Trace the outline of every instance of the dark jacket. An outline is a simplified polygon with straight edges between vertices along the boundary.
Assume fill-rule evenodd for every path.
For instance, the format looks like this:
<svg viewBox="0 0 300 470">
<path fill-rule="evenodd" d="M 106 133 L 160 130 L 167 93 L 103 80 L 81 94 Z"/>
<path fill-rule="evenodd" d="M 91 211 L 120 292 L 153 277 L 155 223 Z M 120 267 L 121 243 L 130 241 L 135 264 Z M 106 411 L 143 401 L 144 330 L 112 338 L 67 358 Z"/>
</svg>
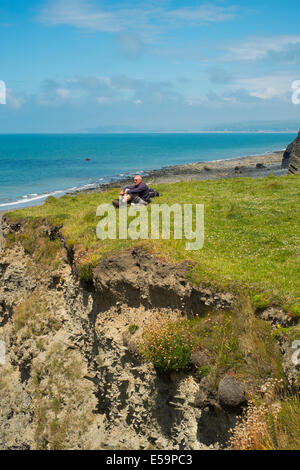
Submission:
<svg viewBox="0 0 300 470">
<path fill-rule="evenodd" d="M 128 189 L 127 194 L 134 194 L 138 196 L 142 199 L 147 202 L 151 202 L 150 201 L 149 189 L 147 185 L 142 181 L 139 185 L 133 185 L 124 187 L 123 190 Z"/>
</svg>

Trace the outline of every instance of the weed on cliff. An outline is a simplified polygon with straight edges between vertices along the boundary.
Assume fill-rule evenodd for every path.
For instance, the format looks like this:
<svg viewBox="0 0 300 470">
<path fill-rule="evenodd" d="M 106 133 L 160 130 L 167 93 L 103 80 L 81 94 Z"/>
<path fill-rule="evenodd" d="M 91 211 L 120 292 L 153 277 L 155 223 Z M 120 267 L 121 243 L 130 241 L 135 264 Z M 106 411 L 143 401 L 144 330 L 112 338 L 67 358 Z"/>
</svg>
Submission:
<svg viewBox="0 0 300 470">
<path fill-rule="evenodd" d="M 139 352 L 144 358 L 152 363 L 161 372 L 168 372 L 186 370 L 190 365 L 190 360 L 194 338 L 188 321 L 181 319 L 164 319 L 154 321 L 145 326 L 142 333 L 142 340 L 139 347 Z"/>
<path fill-rule="evenodd" d="M 36 264 L 45 269 L 56 269 L 60 266 L 65 255 L 65 251 L 62 242 L 59 238 L 52 238 L 47 234 L 42 221 L 39 219 L 28 220 L 23 224 L 22 228 L 19 232 L 9 234 L 6 240 L 6 246 L 11 246 L 15 243 L 20 243 L 27 254 L 31 255 Z"/>
<path fill-rule="evenodd" d="M 231 373 L 239 377 L 247 386 L 248 390 L 253 390 L 271 377 L 279 380 L 283 378 L 282 359 L 279 347 L 274 337 L 271 325 L 256 317 L 249 299 L 240 298 L 232 312 L 210 312 L 200 317 L 175 319 L 161 319 L 144 326 L 139 351 L 143 358 L 151 362 L 162 372 L 168 372 L 178 370 L 194 370 L 199 380 L 207 375 L 216 388 L 221 377 L 227 373 Z"/>
<path fill-rule="evenodd" d="M 231 431 L 231 436 L 228 443 L 228 448 L 232 450 L 299 450 L 300 436 L 300 401 L 298 396 L 282 397 L 282 382 L 274 380 L 268 380 L 261 389 L 261 396 L 257 395 L 251 398 L 248 406 L 241 420 Z"/>
<path fill-rule="evenodd" d="M 56 342 L 45 356 L 34 360 L 32 370 L 32 391 L 34 415 L 35 441 L 36 449 L 45 450 L 57 450 L 77 448 L 88 448 L 89 443 L 85 436 L 94 420 L 93 410 L 96 406 L 96 400 L 92 383 L 84 379 L 86 372 L 86 367 L 78 351 L 66 349 L 62 343 Z"/>
<path fill-rule="evenodd" d="M 32 338 L 47 334 L 50 332 L 56 332 L 61 326 L 61 321 L 53 315 L 45 300 L 43 300 L 41 291 L 38 293 L 32 293 L 16 306 L 13 317 L 13 323 L 16 334 L 22 337 L 23 339 L 28 338 Z"/>
</svg>

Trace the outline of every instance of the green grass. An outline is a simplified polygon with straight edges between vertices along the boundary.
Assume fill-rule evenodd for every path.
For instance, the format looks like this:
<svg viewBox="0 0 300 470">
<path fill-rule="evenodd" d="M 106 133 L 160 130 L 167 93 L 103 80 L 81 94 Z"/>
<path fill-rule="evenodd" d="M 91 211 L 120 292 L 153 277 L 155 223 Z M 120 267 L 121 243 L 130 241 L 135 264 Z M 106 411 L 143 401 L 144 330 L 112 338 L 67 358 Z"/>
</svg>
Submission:
<svg viewBox="0 0 300 470">
<path fill-rule="evenodd" d="M 96 226 L 100 219 L 96 214 L 96 209 L 99 204 L 110 201 L 118 196 L 118 190 L 112 190 L 102 193 L 66 195 L 58 199 L 50 198 L 41 206 L 15 211 L 8 214 L 12 219 L 28 219 L 31 225 L 39 219 L 47 218 L 54 224 L 63 224 L 61 231 L 67 243 L 80 257 L 80 263 L 95 266 L 100 258 L 114 252 L 139 244 L 172 262 L 178 262 L 188 259 L 196 263 L 191 272 L 191 279 L 195 282 L 210 285 L 222 290 L 243 291 L 255 298 L 260 308 L 273 303 L 280 305 L 293 305 L 294 316 L 297 316 L 300 297 L 299 281 L 300 277 L 300 175 L 279 177 L 272 176 L 261 179 L 244 178 L 197 182 L 185 182 L 157 185 L 161 197 L 154 199 L 152 203 L 166 203 L 171 205 L 175 203 L 203 203 L 205 208 L 205 239 L 203 249 L 196 251 L 186 251 L 186 240 L 146 240 L 142 241 L 122 240 L 99 240 L 96 236 Z M 83 277 L 90 277 L 90 271 L 86 265 L 82 272 Z M 25 241 L 30 247 L 33 243 L 31 230 L 29 237 Z"/>
</svg>

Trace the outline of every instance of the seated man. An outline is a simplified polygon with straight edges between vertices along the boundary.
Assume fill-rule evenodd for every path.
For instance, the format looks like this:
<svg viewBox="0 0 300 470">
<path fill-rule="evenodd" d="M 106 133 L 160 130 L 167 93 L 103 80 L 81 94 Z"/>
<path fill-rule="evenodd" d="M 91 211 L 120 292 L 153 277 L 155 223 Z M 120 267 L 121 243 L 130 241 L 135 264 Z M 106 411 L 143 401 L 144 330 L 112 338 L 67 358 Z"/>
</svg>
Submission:
<svg viewBox="0 0 300 470">
<path fill-rule="evenodd" d="M 120 192 L 120 200 L 118 201 L 115 200 L 112 202 L 115 207 L 119 207 L 120 204 L 124 203 L 130 203 L 140 205 L 147 205 L 150 201 L 149 189 L 147 185 L 142 181 L 142 177 L 139 175 L 135 175 L 134 180 L 135 184 L 133 185 L 124 187 Z"/>
</svg>

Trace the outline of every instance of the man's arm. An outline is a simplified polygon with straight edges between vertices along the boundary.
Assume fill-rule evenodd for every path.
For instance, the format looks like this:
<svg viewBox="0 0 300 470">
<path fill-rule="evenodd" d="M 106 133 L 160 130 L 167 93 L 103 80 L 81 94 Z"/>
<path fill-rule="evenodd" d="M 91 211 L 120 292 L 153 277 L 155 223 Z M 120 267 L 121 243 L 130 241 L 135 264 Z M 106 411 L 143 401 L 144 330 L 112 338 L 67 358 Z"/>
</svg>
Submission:
<svg viewBox="0 0 300 470">
<path fill-rule="evenodd" d="M 141 182 L 138 186 L 134 186 L 128 187 L 128 189 L 127 193 L 130 194 L 138 194 L 144 191 L 148 188 L 147 187 L 145 183 Z"/>
<path fill-rule="evenodd" d="M 130 185 L 132 186 L 126 186 L 120 191 L 120 195 L 123 195 L 127 192 L 129 191 L 126 191 L 134 188 L 135 188 L 135 185 Z"/>
</svg>

